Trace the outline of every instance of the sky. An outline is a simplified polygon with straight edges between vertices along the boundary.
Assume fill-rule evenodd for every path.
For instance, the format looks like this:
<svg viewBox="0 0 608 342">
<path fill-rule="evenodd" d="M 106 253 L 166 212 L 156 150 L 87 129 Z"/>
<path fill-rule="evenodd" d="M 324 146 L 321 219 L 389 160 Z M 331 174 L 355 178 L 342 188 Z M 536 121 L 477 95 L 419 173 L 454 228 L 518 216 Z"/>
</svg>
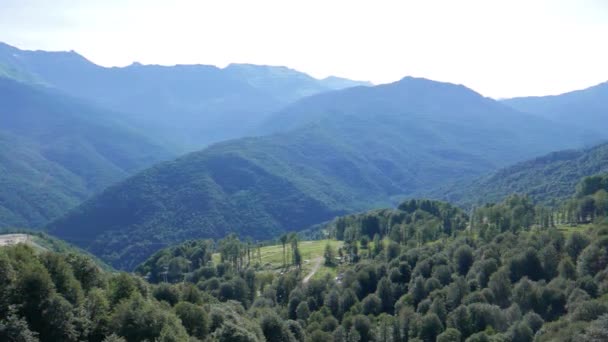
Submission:
<svg viewBox="0 0 608 342">
<path fill-rule="evenodd" d="M 435 0 L 405 1 L 311 0 L 301 1 L 279 0 L 225 0 L 207 1 L 165 0 L 0 0 L 0 41 L 25 49 L 56 50 L 74 50 L 93 62 L 105 66 L 124 66 L 133 63 L 172 65 L 177 64 L 208 64 L 223 67 L 230 63 L 246 63 L 287 66 L 320 78 L 333 75 L 381 84 L 398 80 L 407 75 L 466 85 L 486 96 L 497 98 L 557 94 L 594 85 L 608 80 L 608 0 Z"/>
</svg>

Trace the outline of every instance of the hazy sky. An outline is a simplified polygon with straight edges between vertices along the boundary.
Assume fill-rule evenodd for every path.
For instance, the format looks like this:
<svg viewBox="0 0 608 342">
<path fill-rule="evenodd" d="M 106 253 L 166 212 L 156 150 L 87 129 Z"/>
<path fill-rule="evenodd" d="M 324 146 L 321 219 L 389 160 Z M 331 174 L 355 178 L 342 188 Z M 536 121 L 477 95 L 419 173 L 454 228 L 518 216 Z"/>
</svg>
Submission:
<svg viewBox="0 0 608 342">
<path fill-rule="evenodd" d="M 554 94 L 586 87 L 608 80 L 608 0 L 487 0 L 407 1 L 307 0 L 303 1 L 273 0 L 160 1 L 148 0 L 119 1 L 115 0 L 0 0 L 0 40 L 24 49 L 75 50 L 94 62 L 106 66 L 124 66 L 136 61 L 146 64 L 211 64 L 223 67 L 231 62 L 241 62 L 288 66 L 318 77 L 334 75 L 381 83 L 391 82 L 408 75 L 464 84 L 487 96 L 498 97 Z"/>
</svg>

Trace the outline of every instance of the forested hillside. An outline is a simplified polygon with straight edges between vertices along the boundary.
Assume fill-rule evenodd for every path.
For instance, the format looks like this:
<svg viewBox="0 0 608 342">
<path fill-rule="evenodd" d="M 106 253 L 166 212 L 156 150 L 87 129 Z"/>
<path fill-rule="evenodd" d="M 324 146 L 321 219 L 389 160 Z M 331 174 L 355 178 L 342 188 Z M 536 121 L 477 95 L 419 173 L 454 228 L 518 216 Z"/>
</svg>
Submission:
<svg viewBox="0 0 608 342">
<path fill-rule="evenodd" d="M 105 68 L 94 64 L 75 52 L 55 52 L 22 50 L 0 43 L 0 73 L 22 80 L 37 82 L 55 88 L 73 96 L 89 100 L 121 113 L 121 120 L 182 151 L 197 150 L 210 143 L 250 134 L 268 115 L 295 100 L 308 95 L 367 83 L 341 79 L 319 80 L 297 71 L 282 67 L 277 67 L 233 64 L 224 69 L 206 65 L 185 65 L 167 66 L 134 64 L 120 68 Z"/>
<path fill-rule="evenodd" d="M 138 132 L 112 120 L 112 113 L 106 110 L 46 88 L 27 84 L 0 77 L 0 185 L 0 227 L 12 226 L 38 228 L 79 204 L 83 199 L 132 173 L 162 160 L 170 158 L 173 154 Z"/>
<path fill-rule="evenodd" d="M 602 128 L 606 125 L 606 118 L 608 114 L 608 81 L 594 86 L 584 89 L 553 96 L 529 97 L 525 97 L 503 100 L 502 102 L 518 110 L 538 115 L 545 118 L 559 122 L 566 123 L 574 127 L 582 127 L 594 132 L 604 134 L 604 138 L 606 138 L 605 132 Z"/>
<path fill-rule="evenodd" d="M 74 242 L 120 268 L 131 268 L 165 244 L 183 241 L 190 238 L 221 237 L 233 232 L 258 239 L 267 239 L 287 230 L 302 229 L 348 212 L 390 205 L 398 198 L 460 179 L 470 179 L 502 165 L 561 147 L 574 146 L 581 143 L 576 131 L 513 110 L 461 86 L 420 79 L 407 78 L 393 84 L 373 87 L 357 87 L 307 98 L 277 114 L 274 123 L 294 128 L 290 131 L 257 138 L 241 139 L 218 144 L 168 163 L 160 164 L 108 189 L 69 214 L 47 226 L 52 233 Z M 136 246 L 129 244 L 127 237 L 139 241 Z"/>
<path fill-rule="evenodd" d="M 105 273 L 85 257 L 73 254 L 37 253 L 24 245 L 0 249 L 0 339 L 23 341 L 187 341 L 374 341 L 473 342 L 482 341 L 545 342 L 605 341 L 608 336 L 608 220 L 608 205 L 599 211 L 598 194 L 608 190 L 607 176 L 600 175 L 582 179 L 571 202 L 594 203 L 593 215 L 579 211 L 573 215 L 567 214 L 570 201 L 556 211 L 533 205 L 529 198 L 513 195 L 502 203 L 483 205 L 469 215 L 447 203 L 428 200 L 407 200 L 394 209 L 379 210 L 337 218 L 328 226 L 330 235 L 344 242 L 339 249 L 327 243 L 324 254 L 324 266 L 332 271 L 318 277 L 305 276 L 300 248 L 304 243 L 294 235 L 280 239 L 279 249 L 287 243 L 291 255 L 283 256 L 287 262 L 279 272 L 267 271 L 257 248 L 233 235 L 216 242 L 208 240 L 191 241 L 164 249 L 138 267 L 137 272 L 151 281 L 125 273 Z"/>
<path fill-rule="evenodd" d="M 608 172 L 608 144 L 602 144 L 591 148 L 555 152 L 507 167 L 472 182 L 461 182 L 436 189 L 431 192 L 432 197 L 444 199 L 468 207 L 488 202 L 496 202 L 501 201 L 512 193 L 526 194 L 535 201 L 547 205 L 555 206 L 575 193 L 575 186 L 581 178 L 603 172 Z"/>
</svg>

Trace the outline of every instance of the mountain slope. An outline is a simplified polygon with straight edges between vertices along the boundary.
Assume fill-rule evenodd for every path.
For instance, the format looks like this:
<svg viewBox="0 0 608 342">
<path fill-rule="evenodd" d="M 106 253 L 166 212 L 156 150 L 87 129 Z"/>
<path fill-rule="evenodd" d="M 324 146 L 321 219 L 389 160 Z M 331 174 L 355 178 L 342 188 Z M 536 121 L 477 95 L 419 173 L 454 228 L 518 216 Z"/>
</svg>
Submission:
<svg viewBox="0 0 608 342">
<path fill-rule="evenodd" d="M 303 73 L 283 67 L 277 67 L 234 64 L 223 69 L 205 65 L 186 65 L 166 66 L 133 64 L 122 68 L 105 68 L 94 64 L 74 52 L 25 51 L 0 43 L 0 75 L 3 70 L 19 79 L 35 80 L 74 96 L 92 101 L 124 114 L 120 119 L 135 127 L 144 129 L 156 138 L 161 138 L 168 144 L 185 151 L 196 150 L 210 143 L 246 135 L 261 122 L 266 119 L 266 115 L 301 97 L 345 87 L 348 81 L 334 82 L 315 79 Z M 349 81 L 353 86 L 365 83 Z"/>
<path fill-rule="evenodd" d="M 583 127 L 591 131 L 598 132 L 607 136 L 605 130 L 602 128 L 608 125 L 608 82 L 603 83 L 586 89 L 570 92 L 555 96 L 533 97 L 526 97 L 503 100 L 504 103 L 518 110 L 535 114 L 556 121 L 579 127 Z"/>
<path fill-rule="evenodd" d="M 405 196 L 458 179 L 469 179 L 512 161 L 521 159 L 565 145 L 579 145 L 575 132 L 529 115 L 518 113 L 492 100 L 487 99 L 464 87 L 425 80 L 407 78 L 394 84 L 369 88 L 359 87 L 314 96 L 300 101 L 277 114 L 275 123 L 294 128 L 286 133 L 229 141 L 154 167 L 109 188 L 67 215 L 49 225 L 49 232 L 78 244 L 119 268 L 132 268 L 161 246 L 191 238 L 219 237 L 231 232 L 260 239 L 270 238 L 282 231 L 300 229 L 348 212 L 388 205 Z M 568 132 L 572 140 L 557 139 Z"/>
<path fill-rule="evenodd" d="M 140 169 L 162 160 L 170 158 L 172 154 L 136 132 L 112 121 L 108 111 L 65 96 L 43 87 L 30 86 L 16 81 L 0 78 L 0 162 L 0 226 L 17 226 L 38 227 L 62 214 L 92 194 Z"/>
<path fill-rule="evenodd" d="M 356 86 L 371 86 L 370 82 L 362 82 L 336 77 L 329 77 L 319 80 L 308 75 L 286 67 L 269 66 L 246 64 L 230 64 L 222 71 L 237 79 L 243 80 L 253 87 L 276 98 L 278 101 L 286 103 L 292 102 L 304 97 L 332 90 L 339 90 Z"/>
<path fill-rule="evenodd" d="M 573 195 L 577 184 L 581 178 L 603 172 L 608 172 L 608 142 L 592 148 L 581 150 L 569 150 L 552 153 L 511 166 L 472 182 L 462 182 L 458 184 L 436 190 L 432 192 L 433 197 L 445 199 L 466 206 L 490 202 L 499 202 L 512 193 L 528 194 L 533 200 L 548 205 L 557 204 Z"/>
<path fill-rule="evenodd" d="M 495 166 L 504 166 L 519 160 L 551 151 L 558 146 L 575 146 L 583 142 L 596 142 L 600 140 L 600 135 L 590 134 L 584 129 L 572 128 L 567 125 L 555 123 L 539 117 L 516 111 L 493 100 L 482 96 L 464 86 L 418 78 L 407 77 L 398 82 L 374 87 L 356 87 L 337 92 L 326 93 L 300 100 L 274 115 L 261 126 L 263 132 L 268 133 L 301 127 L 311 124 L 325 125 L 329 123 L 336 125 L 349 125 L 348 121 L 357 119 L 370 120 L 374 127 L 385 117 L 390 119 L 401 129 L 407 129 L 413 142 L 440 145 L 445 158 L 458 158 L 455 151 L 465 151 L 490 162 Z M 569 136 L 565 139 L 561 135 L 566 133 Z M 432 143 L 427 139 L 433 139 Z"/>
</svg>

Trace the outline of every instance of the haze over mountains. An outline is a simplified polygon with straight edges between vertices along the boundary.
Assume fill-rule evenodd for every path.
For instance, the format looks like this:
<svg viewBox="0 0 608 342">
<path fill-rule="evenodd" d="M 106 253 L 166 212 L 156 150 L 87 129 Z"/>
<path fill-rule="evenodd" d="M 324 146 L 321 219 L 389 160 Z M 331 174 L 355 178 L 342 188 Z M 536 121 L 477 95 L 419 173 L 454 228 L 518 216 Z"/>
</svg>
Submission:
<svg viewBox="0 0 608 342">
<path fill-rule="evenodd" d="M 503 100 L 504 103 L 520 111 L 536 114 L 545 118 L 570 125 L 589 129 L 602 130 L 606 124 L 606 118 L 608 111 L 608 81 L 582 90 L 574 91 L 555 96 L 535 97 L 526 97 Z"/>
<path fill-rule="evenodd" d="M 110 188 L 48 227 L 52 233 L 69 240 L 72 235 L 84 240 L 88 249 L 122 269 L 132 267 L 160 246 L 191 238 L 220 237 L 232 232 L 258 239 L 268 239 L 286 230 L 302 229 L 341 214 L 391 204 L 397 199 L 456 180 L 470 179 L 510 163 L 553 150 L 582 145 L 592 137 L 567 127 L 533 115 L 518 112 L 496 101 L 486 98 L 463 86 L 407 77 L 396 83 L 372 87 L 358 87 L 317 95 L 300 100 L 271 116 L 265 127 L 268 132 L 280 131 L 267 136 L 229 141 L 154 167 Z M 126 242 L 127 237 L 137 237 L 137 246 Z"/>
<path fill-rule="evenodd" d="M 37 228 L 67 211 L 94 193 L 142 168 L 174 156 L 163 147 L 134 130 L 108 118 L 108 110 L 81 101 L 43 87 L 32 86 L 0 77 L 0 225 Z"/>
<path fill-rule="evenodd" d="M 167 67 L 134 65 L 124 68 L 104 68 L 96 65 L 74 52 L 23 51 L 0 42 L 0 79 L 2 90 L 0 94 L 2 122 L 0 129 L 3 163 L 3 186 L 0 190 L 0 226 L 39 227 L 78 204 L 92 194 L 146 166 L 175 157 L 179 152 L 203 146 L 210 142 L 246 134 L 276 108 L 300 97 L 323 91 L 367 83 L 335 78 L 318 80 L 289 68 L 233 64 L 224 69 L 202 65 Z"/>
<path fill-rule="evenodd" d="M 606 130 L 606 84 L 558 96 L 495 101 L 461 85 L 408 77 L 394 83 L 377 86 L 333 77 L 319 80 L 289 68 L 236 64 L 223 68 L 201 65 L 156 66 L 136 64 L 121 68 L 102 68 L 73 52 L 24 51 L 0 43 L 1 127 L 0 226 L 39 227 L 46 224 L 49 232 L 77 244 L 121 268 L 132 268 L 162 246 L 192 238 L 221 237 L 231 232 L 266 240 L 284 231 L 302 229 L 346 213 L 395 204 L 403 198 L 445 190 L 462 204 L 475 200 L 469 189 L 458 188 L 505 166 L 554 151 L 593 145 L 608 138 Z M 571 178 L 583 176 L 605 163 L 598 159 L 598 165 L 574 173 Z M 518 177 L 504 177 L 501 187 L 509 190 Z M 195 151 L 172 160 L 184 151 Z"/>
<path fill-rule="evenodd" d="M 75 52 L 54 52 L 22 50 L 0 43 L 0 75 L 5 74 L 21 80 L 40 83 L 57 89 L 74 96 L 94 102 L 121 113 L 120 119 L 133 126 L 145 129 L 146 133 L 180 152 L 198 149 L 210 143 L 249 134 L 269 114 L 294 100 L 321 92 L 357 85 L 370 85 L 366 82 L 358 82 L 337 78 L 319 80 L 294 70 L 283 67 L 260 66 L 241 64 L 232 64 L 223 69 L 206 65 L 186 65 L 166 66 L 133 64 L 127 67 L 106 68 L 94 64 Z"/>
</svg>

